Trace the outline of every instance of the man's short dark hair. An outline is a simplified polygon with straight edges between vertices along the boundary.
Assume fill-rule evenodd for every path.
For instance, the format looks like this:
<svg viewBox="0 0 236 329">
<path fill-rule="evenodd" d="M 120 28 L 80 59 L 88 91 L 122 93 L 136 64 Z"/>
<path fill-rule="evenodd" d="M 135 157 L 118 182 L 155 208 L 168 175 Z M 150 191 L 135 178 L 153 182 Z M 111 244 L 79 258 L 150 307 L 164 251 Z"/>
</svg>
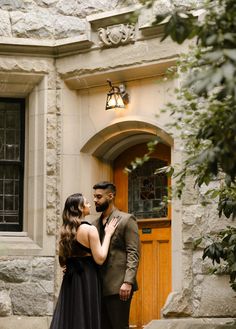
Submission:
<svg viewBox="0 0 236 329">
<path fill-rule="evenodd" d="M 101 189 L 106 190 L 106 189 L 111 191 L 115 196 L 116 192 L 116 187 L 113 183 L 106 181 L 101 181 L 103 182 L 96 183 L 93 187 L 93 189 Z"/>
</svg>

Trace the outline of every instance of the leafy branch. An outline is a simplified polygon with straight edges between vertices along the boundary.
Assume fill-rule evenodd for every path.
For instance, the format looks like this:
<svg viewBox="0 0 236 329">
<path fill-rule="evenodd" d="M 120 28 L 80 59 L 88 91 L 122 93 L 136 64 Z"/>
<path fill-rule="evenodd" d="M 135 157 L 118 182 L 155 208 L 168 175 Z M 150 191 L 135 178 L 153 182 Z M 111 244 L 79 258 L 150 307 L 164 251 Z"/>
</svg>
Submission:
<svg viewBox="0 0 236 329">
<path fill-rule="evenodd" d="M 227 264 L 223 272 L 229 274 L 230 280 L 230 285 L 233 290 L 236 291 L 236 228 L 228 226 L 225 230 L 223 230 L 216 234 L 212 237 L 207 237 L 211 242 L 204 250 L 202 259 L 208 258 L 212 260 L 213 265 L 223 263 Z M 195 244 L 195 248 L 202 242 L 203 238 L 199 238 Z M 219 267 L 215 267 L 212 269 L 212 273 L 217 273 Z"/>
<path fill-rule="evenodd" d="M 138 167 L 142 166 L 142 165 L 150 159 L 150 157 L 155 150 L 156 145 L 158 144 L 159 140 L 157 137 L 154 141 L 151 141 L 147 143 L 148 152 L 143 155 L 145 156 L 141 157 L 137 157 L 132 161 L 131 162 L 128 166 L 124 168 L 124 172 L 128 174 L 129 173 L 130 173 Z"/>
<path fill-rule="evenodd" d="M 193 9 L 188 11 L 177 8 L 173 8 L 172 12 L 161 16 L 157 16 L 154 24 L 163 24 L 164 32 L 162 41 L 169 37 L 178 44 L 182 44 L 185 40 L 195 38 L 194 46 L 190 47 L 189 52 L 181 56 L 177 64 L 177 74 L 183 78 L 182 86 L 176 91 L 177 99 L 175 103 L 167 104 L 165 111 L 168 111 L 173 118 L 173 123 L 168 126 L 173 134 L 182 141 L 184 154 L 183 164 L 181 170 L 168 169 L 176 180 L 176 195 L 181 198 L 185 186 L 187 177 L 192 176 L 195 181 L 195 187 L 208 186 L 205 196 L 205 204 L 215 201 L 217 203 L 219 217 L 224 216 L 234 219 L 236 215 L 236 90 L 236 22 L 235 18 L 236 6 L 235 0 L 208 0 L 202 3 L 203 15 L 197 18 Z M 204 249 L 203 258 L 209 257 L 215 264 L 223 261 L 227 263 L 231 286 L 235 291 L 236 263 L 236 229 L 229 226 L 226 230 L 222 230 L 214 236 L 211 244 Z M 143 3 L 150 5 L 153 0 L 143 0 Z"/>
</svg>

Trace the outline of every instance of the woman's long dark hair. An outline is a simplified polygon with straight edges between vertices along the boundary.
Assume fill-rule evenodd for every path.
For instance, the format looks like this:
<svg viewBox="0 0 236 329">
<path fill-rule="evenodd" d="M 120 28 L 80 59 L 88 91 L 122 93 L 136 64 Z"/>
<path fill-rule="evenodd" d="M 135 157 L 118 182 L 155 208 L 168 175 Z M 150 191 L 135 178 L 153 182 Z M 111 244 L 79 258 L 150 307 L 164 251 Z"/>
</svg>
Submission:
<svg viewBox="0 0 236 329">
<path fill-rule="evenodd" d="M 59 259 L 62 266 L 64 265 L 67 258 L 72 256 L 73 246 L 76 240 L 76 233 L 79 226 L 81 222 L 80 219 L 82 215 L 82 210 L 84 207 L 84 196 L 80 193 L 76 193 L 71 195 L 66 199 L 62 215 L 63 223 L 60 230 L 59 251 Z"/>
</svg>

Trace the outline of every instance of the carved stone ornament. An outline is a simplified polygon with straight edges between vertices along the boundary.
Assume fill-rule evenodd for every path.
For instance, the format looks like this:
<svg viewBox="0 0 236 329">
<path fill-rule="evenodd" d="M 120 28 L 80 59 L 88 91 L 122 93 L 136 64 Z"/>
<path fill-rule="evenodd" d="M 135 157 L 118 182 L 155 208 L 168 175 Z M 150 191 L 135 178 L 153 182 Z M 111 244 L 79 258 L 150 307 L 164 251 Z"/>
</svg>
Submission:
<svg viewBox="0 0 236 329">
<path fill-rule="evenodd" d="M 133 25 L 127 24 L 121 24 L 117 25 L 109 26 L 105 28 L 99 28 L 98 31 L 98 35 L 101 41 L 100 44 L 102 46 L 116 46 L 134 41 L 135 33 L 135 28 Z"/>
</svg>

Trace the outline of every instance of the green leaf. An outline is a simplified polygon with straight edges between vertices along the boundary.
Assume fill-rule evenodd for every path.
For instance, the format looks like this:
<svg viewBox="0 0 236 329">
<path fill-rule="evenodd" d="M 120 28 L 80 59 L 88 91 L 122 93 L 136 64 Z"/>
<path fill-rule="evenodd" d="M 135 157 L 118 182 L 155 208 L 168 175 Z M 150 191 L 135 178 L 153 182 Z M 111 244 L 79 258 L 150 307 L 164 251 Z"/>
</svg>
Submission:
<svg viewBox="0 0 236 329">
<path fill-rule="evenodd" d="M 196 239 L 193 244 L 193 248 L 196 249 L 201 243 L 203 239 L 202 237 L 197 239 Z"/>
<path fill-rule="evenodd" d="M 226 56 L 235 61 L 236 61 L 236 50 L 234 49 L 224 49 L 223 51 Z"/>
<path fill-rule="evenodd" d="M 223 65 L 222 68 L 223 73 L 224 77 L 228 80 L 232 80 L 234 76 L 235 70 L 235 68 L 233 64 L 229 62 L 225 62 L 227 63 Z"/>
<path fill-rule="evenodd" d="M 165 166 L 160 168 L 159 168 L 155 170 L 154 174 L 167 174 L 167 176 L 172 176 L 173 172 L 174 172 L 174 168 L 171 166 Z"/>
</svg>

